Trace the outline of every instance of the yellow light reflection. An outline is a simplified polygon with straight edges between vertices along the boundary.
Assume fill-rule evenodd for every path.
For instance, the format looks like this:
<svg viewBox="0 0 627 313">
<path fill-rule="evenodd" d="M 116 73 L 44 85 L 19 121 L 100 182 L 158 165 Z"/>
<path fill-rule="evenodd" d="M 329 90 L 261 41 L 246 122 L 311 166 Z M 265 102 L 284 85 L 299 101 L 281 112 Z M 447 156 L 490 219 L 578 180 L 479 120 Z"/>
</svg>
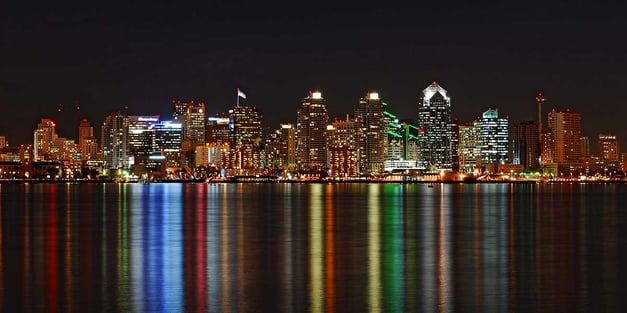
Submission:
<svg viewBox="0 0 627 313">
<path fill-rule="evenodd" d="M 368 304 L 370 312 L 381 312 L 381 261 L 380 222 L 379 185 L 370 183 L 368 193 Z"/>
<path fill-rule="evenodd" d="M 310 208 L 310 241 L 311 245 L 310 256 L 310 294 L 311 312 L 315 313 L 319 312 L 323 312 L 324 307 L 323 272 L 323 227 L 322 214 L 323 204 L 321 199 L 323 195 L 322 190 L 322 185 L 318 184 L 311 184 Z"/>
</svg>

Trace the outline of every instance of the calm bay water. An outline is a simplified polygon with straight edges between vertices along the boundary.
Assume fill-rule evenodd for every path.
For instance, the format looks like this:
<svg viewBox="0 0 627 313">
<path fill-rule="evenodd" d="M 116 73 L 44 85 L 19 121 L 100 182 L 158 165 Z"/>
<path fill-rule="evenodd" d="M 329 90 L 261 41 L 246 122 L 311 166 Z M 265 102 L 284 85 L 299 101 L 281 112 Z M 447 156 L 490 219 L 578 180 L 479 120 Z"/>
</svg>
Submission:
<svg viewBox="0 0 627 313">
<path fill-rule="evenodd" d="M 0 184 L 0 307 L 3 312 L 158 312 L 468 312 L 552 312 L 625 311 L 627 288 L 625 284 L 625 257 L 621 254 L 627 246 L 627 184 L 443 184 L 430 187 L 420 184 Z"/>
</svg>

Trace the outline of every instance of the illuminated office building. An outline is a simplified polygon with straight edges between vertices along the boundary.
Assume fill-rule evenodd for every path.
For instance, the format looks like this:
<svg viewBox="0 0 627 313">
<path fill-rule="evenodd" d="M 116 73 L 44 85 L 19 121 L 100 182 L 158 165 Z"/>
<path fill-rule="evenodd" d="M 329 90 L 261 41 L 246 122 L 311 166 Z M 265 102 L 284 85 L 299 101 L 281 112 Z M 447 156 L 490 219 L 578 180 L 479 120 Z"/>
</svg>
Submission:
<svg viewBox="0 0 627 313">
<path fill-rule="evenodd" d="M 33 145 L 34 161 L 51 160 L 51 150 L 53 143 L 54 139 L 58 137 L 55 130 L 56 125 L 51 119 L 47 119 L 43 118 L 40 123 L 39 122 L 36 129 L 34 132 L 34 141 Z"/>
<path fill-rule="evenodd" d="M 325 170 L 327 167 L 327 150 L 325 132 L 328 120 L 328 114 L 326 105 L 326 101 L 322 96 L 321 92 L 317 91 L 312 91 L 307 97 L 303 99 L 301 105 L 297 111 L 297 149 L 299 168 L 306 170 Z"/>
<path fill-rule="evenodd" d="M 328 154 L 329 162 L 329 175 L 332 177 L 353 177 L 358 176 L 357 159 L 357 126 L 356 122 L 347 115 L 345 120 L 337 120 L 328 125 L 326 131 L 327 144 L 329 150 Z"/>
<path fill-rule="evenodd" d="M 105 119 L 101 128 L 101 147 L 106 165 L 109 168 L 128 167 L 129 155 L 128 128 L 128 116 L 120 113 L 110 113 Z"/>
<path fill-rule="evenodd" d="M 551 151 L 552 157 L 554 163 L 578 163 L 582 155 L 581 150 L 581 114 L 570 110 L 556 111 L 554 108 L 548 115 L 547 125 L 550 129 L 552 140 L 549 147 Z"/>
<path fill-rule="evenodd" d="M 180 150 L 183 139 L 183 127 L 182 123 L 174 121 L 162 121 L 152 125 L 153 131 L 153 152 L 151 156 L 158 155 L 164 158 L 166 162 L 166 167 L 171 168 L 177 168 L 181 166 L 181 154 Z"/>
<path fill-rule="evenodd" d="M 459 152 L 460 172 L 467 173 L 475 173 L 475 171 L 479 166 L 478 162 L 480 158 L 480 140 L 479 136 L 480 132 L 480 128 L 474 125 L 459 125 Z"/>
<path fill-rule="evenodd" d="M 259 112 L 256 107 L 240 106 L 229 109 L 229 118 L 230 140 L 229 144 L 230 152 L 230 161 L 231 167 L 237 170 L 248 169 L 248 170 L 259 169 L 261 166 L 261 151 L 260 147 L 262 138 L 262 116 Z"/>
<path fill-rule="evenodd" d="M 264 147 L 265 155 L 265 167 L 269 167 L 271 168 L 292 170 L 297 167 L 297 141 L 296 128 L 291 124 L 282 124 L 280 128 L 276 130 L 267 137 Z"/>
<path fill-rule="evenodd" d="M 619 144 L 616 134 L 599 134 L 598 139 L 598 148 L 599 158 L 604 161 L 616 161 L 614 162 L 620 161 L 620 155 Z"/>
<path fill-rule="evenodd" d="M 206 114 L 205 107 L 204 103 L 200 102 L 194 102 L 193 105 L 187 107 L 187 110 L 185 114 L 183 119 L 184 123 L 184 139 L 192 141 L 196 145 L 204 145 L 206 138 L 205 134 L 206 126 Z"/>
<path fill-rule="evenodd" d="M 129 153 L 133 158 L 133 164 L 142 164 L 146 162 L 151 153 L 153 153 L 153 134 L 154 130 L 153 125 L 159 122 L 160 115 L 156 115 L 152 116 L 128 116 L 128 131 Z"/>
<path fill-rule="evenodd" d="M 435 82 L 422 91 L 423 95 L 421 101 L 418 111 L 418 120 L 417 125 L 421 133 L 420 151 L 419 163 L 426 168 L 432 167 L 436 169 L 448 169 L 452 168 L 452 152 L 451 139 L 452 135 L 451 124 L 451 100 L 447 93 L 447 91 Z"/>
<path fill-rule="evenodd" d="M 7 147 L 8 147 L 8 141 L 7 141 L 5 136 L 0 136 L 0 149 Z"/>
<path fill-rule="evenodd" d="M 361 98 L 354 112 L 357 128 L 357 140 L 356 140 L 358 155 L 358 170 L 360 175 L 368 175 L 382 172 L 385 159 L 385 152 L 387 136 L 386 133 L 386 124 L 384 115 L 385 107 L 377 92 L 370 92 L 363 98 Z"/>
<path fill-rule="evenodd" d="M 498 110 L 490 109 L 483 113 L 481 117 L 473 122 L 473 125 L 479 129 L 479 143 L 481 159 L 484 164 L 489 164 L 498 163 L 503 164 L 508 162 L 509 128 L 509 122 L 507 118 L 499 117 L 499 113 Z"/>
<path fill-rule="evenodd" d="M 78 152 L 80 153 L 81 159 L 85 161 L 90 160 L 97 157 L 98 151 L 98 145 L 95 137 L 93 128 L 87 118 L 82 118 L 79 125 L 78 136 Z"/>
<path fill-rule="evenodd" d="M 229 124 L 229 117 L 207 117 L 206 136 L 206 143 L 215 146 L 219 146 L 224 144 L 228 144 L 230 139 Z"/>
</svg>

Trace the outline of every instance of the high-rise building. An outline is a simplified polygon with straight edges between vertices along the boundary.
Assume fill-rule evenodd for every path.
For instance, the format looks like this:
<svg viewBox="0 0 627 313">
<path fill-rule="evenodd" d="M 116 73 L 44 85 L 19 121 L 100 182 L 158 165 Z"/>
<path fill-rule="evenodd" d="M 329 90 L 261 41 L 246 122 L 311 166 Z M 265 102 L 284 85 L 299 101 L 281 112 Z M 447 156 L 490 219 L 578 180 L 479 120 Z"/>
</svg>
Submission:
<svg viewBox="0 0 627 313">
<path fill-rule="evenodd" d="M 613 161 L 617 162 L 620 161 L 620 155 L 619 144 L 616 134 L 599 134 L 598 139 L 598 148 L 599 158 L 603 161 Z"/>
<path fill-rule="evenodd" d="M 7 147 L 8 147 L 8 141 L 7 141 L 5 136 L 0 136 L 0 149 Z"/>
<path fill-rule="evenodd" d="M 386 129 L 387 125 L 384 117 L 385 107 L 377 92 L 369 92 L 365 97 L 360 99 L 359 103 L 356 107 L 354 113 L 357 126 L 357 141 L 356 139 L 358 154 L 358 169 L 360 175 L 369 175 L 383 172 L 385 157 L 386 139 L 387 141 Z"/>
<path fill-rule="evenodd" d="M 292 124 L 282 124 L 279 129 L 268 135 L 264 146 L 265 156 L 265 167 L 274 168 L 284 170 L 292 170 L 297 167 L 296 156 L 296 144 L 297 140 L 296 129 Z"/>
<path fill-rule="evenodd" d="M 113 168 L 128 167 L 129 163 L 128 123 L 128 116 L 117 112 L 108 115 L 102 125 L 101 130 L 101 145 L 105 163 L 108 168 Z"/>
<path fill-rule="evenodd" d="M 480 140 L 479 135 L 481 129 L 474 125 L 459 125 L 459 152 L 460 172 L 467 173 L 475 173 L 475 171 L 478 167 L 478 162 L 480 158 Z"/>
<path fill-rule="evenodd" d="M 345 120 L 337 120 L 328 125 L 326 131 L 327 145 L 329 148 L 329 175 L 332 177 L 353 177 L 358 175 L 357 166 L 357 123 L 347 115 Z"/>
<path fill-rule="evenodd" d="M 451 156 L 452 154 L 451 161 L 452 161 L 451 168 L 453 172 L 460 172 L 459 147 L 459 124 L 458 119 L 454 118 L 451 124 Z"/>
<path fill-rule="evenodd" d="M 207 143 L 213 146 L 220 146 L 224 144 L 228 144 L 230 136 L 229 127 L 229 117 L 219 117 L 208 117 L 207 121 L 206 134 L 207 139 L 206 140 Z"/>
<path fill-rule="evenodd" d="M 34 158 L 35 161 L 46 160 L 51 160 L 51 150 L 54 139 L 58 137 L 55 130 L 56 124 L 50 119 L 42 118 L 40 124 L 39 122 L 36 129 L 34 132 L 34 142 L 33 146 Z"/>
<path fill-rule="evenodd" d="M 421 138 L 419 156 L 419 161 L 421 165 L 428 168 L 433 167 L 436 169 L 448 169 L 452 168 L 452 151 L 451 140 L 452 136 L 451 121 L 451 100 L 447 93 L 447 91 L 435 82 L 422 91 L 421 102 L 418 111 L 418 120 L 417 124 L 421 133 Z"/>
<path fill-rule="evenodd" d="M 85 161 L 90 160 L 96 157 L 98 152 L 98 147 L 97 142 L 94 136 L 94 131 L 92 126 L 87 118 L 82 118 L 79 125 L 78 136 L 78 151 L 81 155 L 81 159 Z"/>
<path fill-rule="evenodd" d="M 578 163 L 581 157 L 581 145 L 580 141 L 581 135 L 581 114 L 570 110 L 558 111 L 554 109 L 548 113 L 547 125 L 550 129 L 553 141 L 550 147 L 552 154 L 554 163 Z"/>
<path fill-rule="evenodd" d="M 580 139 L 581 149 L 582 157 L 589 157 L 590 155 L 590 142 L 588 137 L 586 136 L 582 136 Z"/>
<path fill-rule="evenodd" d="M 538 127 L 537 122 L 533 121 L 527 121 L 512 125 L 510 134 L 511 160 L 513 164 L 522 164 L 525 170 L 534 170 L 539 168 L 539 161 L 538 156 L 540 156 Z"/>
<path fill-rule="evenodd" d="M 297 151 L 299 168 L 306 170 L 325 170 L 327 167 L 327 150 L 325 132 L 328 121 L 328 114 L 326 106 L 326 99 L 323 98 L 321 92 L 317 91 L 310 91 L 308 96 L 302 100 L 301 106 L 297 109 L 297 122 L 296 126 L 297 132 Z"/>
<path fill-rule="evenodd" d="M 153 134 L 154 130 L 153 125 L 159 122 L 160 115 L 156 115 L 152 116 L 128 116 L 128 133 L 129 155 L 133 157 L 133 164 L 143 164 L 146 162 L 153 151 Z"/>
<path fill-rule="evenodd" d="M 484 164 L 506 163 L 508 160 L 509 126 L 509 122 L 507 118 L 499 117 L 499 110 L 489 109 L 483 113 L 481 117 L 473 122 L 473 125 L 479 129 L 479 137 L 480 155 Z"/>
<path fill-rule="evenodd" d="M 193 102 L 193 105 L 189 106 L 188 107 L 183 119 L 185 128 L 184 133 L 184 140 L 190 140 L 196 144 L 194 145 L 204 145 L 206 138 L 205 134 L 206 126 L 206 115 L 205 106 L 203 102 Z"/>
<path fill-rule="evenodd" d="M 153 132 L 153 154 L 157 154 L 165 158 L 166 167 L 171 168 L 176 168 L 181 167 L 181 144 L 183 140 L 183 127 L 182 123 L 175 121 L 162 121 L 153 125 L 152 124 Z"/>
<path fill-rule="evenodd" d="M 229 145 L 230 151 L 230 161 L 231 167 L 237 170 L 255 170 L 261 167 L 262 116 L 259 112 L 256 107 L 242 106 L 229 108 L 229 117 L 230 139 Z"/>
</svg>

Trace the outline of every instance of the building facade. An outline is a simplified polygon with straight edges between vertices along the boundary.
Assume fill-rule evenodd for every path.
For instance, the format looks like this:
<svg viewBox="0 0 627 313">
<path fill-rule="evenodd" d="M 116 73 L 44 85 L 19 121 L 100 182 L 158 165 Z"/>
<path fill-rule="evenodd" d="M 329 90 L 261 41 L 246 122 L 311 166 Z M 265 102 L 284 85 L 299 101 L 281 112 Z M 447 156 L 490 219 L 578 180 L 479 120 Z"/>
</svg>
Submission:
<svg viewBox="0 0 627 313">
<path fill-rule="evenodd" d="M 539 169 L 539 161 L 540 151 L 538 127 L 537 122 L 533 121 L 527 121 L 512 125 L 510 133 L 511 162 L 514 164 L 521 164 L 525 170 L 535 170 Z"/>
<path fill-rule="evenodd" d="M 443 169 L 452 169 L 452 152 L 451 139 L 452 135 L 451 124 L 451 100 L 446 90 L 434 82 L 423 90 L 418 111 L 418 118 L 417 125 L 421 133 L 421 138 L 419 154 L 419 161 L 420 165 L 426 168 Z"/>
<path fill-rule="evenodd" d="M 325 133 L 328 120 L 328 114 L 326 104 L 326 99 L 323 98 L 320 91 L 311 91 L 307 97 L 302 99 L 301 105 L 297 111 L 297 121 L 296 125 L 297 133 L 297 150 L 299 169 L 314 171 L 327 169 L 327 141 L 325 137 Z"/>
<path fill-rule="evenodd" d="M 384 115 L 385 107 L 377 92 L 369 92 L 366 96 L 360 99 L 358 104 L 355 109 L 354 113 L 357 129 L 357 137 L 356 141 L 358 156 L 358 170 L 360 176 L 376 174 L 383 172 L 385 159 L 387 135 L 386 131 L 387 129 L 386 120 Z"/>
</svg>

